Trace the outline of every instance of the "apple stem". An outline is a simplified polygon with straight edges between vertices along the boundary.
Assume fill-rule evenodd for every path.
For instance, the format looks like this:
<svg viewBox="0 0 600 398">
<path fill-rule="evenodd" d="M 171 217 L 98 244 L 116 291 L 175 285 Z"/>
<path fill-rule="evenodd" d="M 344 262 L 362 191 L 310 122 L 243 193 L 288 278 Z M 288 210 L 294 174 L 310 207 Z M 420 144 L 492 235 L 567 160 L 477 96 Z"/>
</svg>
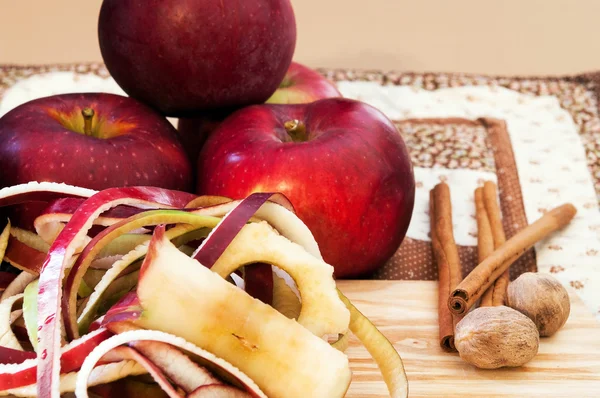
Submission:
<svg viewBox="0 0 600 398">
<path fill-rule="evenodd" d="M 95 113 L 95 111 L 91 108 L 84 108 L 82 111 L 82 115 L 84 119 L 84 134 L 88 136 L 92 136 L 92 128 L 93 120 Z"/>
<path fill-rule="evenodd" d="M 306 127 L 305 123 L 299 120 L 295 119 L 296 120 L 291 120 L 284 123 L 284 126 L 287 132 L 290 136 L 294 142 L 301 142 L 306 141 Z"/>
</svg>

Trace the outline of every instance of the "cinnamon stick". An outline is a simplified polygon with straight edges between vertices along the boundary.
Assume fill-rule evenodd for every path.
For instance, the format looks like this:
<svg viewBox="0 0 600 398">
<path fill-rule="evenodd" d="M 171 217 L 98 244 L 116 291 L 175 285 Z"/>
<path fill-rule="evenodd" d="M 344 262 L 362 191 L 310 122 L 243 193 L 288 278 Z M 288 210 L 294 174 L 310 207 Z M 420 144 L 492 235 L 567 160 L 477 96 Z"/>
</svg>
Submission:
<svg viewBox="0 0 600 398">
<path fill-rule="evenodd" d="M 462 278 L 461 266 L 457 248 L 454 240 L 452 222 L 452 213 L 449 187 L 445 182 L 437 185 L 430 192 L 430 218 L 433 255 L 438 267 L 439 281 L 438 311 L 440 344 L 443 349 L 449 351 L 456 351 L 454 344 L 454 329 L 460 318 L 452 314 L 447 305 L 450 294 L 458 285 Z"/>
<path fill-rule="evenodd" d="M 491 229 L 493 240 L 493 248 L 496 249 L 506 242 L 506 238 L 501 217 L 501 211 L 497 201 L 497 191 L 496 184 L 490 181 L 486 181 L 482 190 L 482 200 Z M 497 306 L 505 304 L 507 289 L 510 278 L 510 271 L 508 268 L 492 285 L 489 289 L 486 290 L 481 299 L 480 306 Z M 479 262 L 484 261 L 481 258 Z"/>
<path fill-rule="evenodd" d="M 551 210 L 535 222 L 519 232 L 500 246 L 471 272 L 452 293 L 448 301 L 448 306 L 451 312 L 456 315 L 464 315 L 490 286 L 497 279 L 521 256 L 536 243 L 556 231 L 567 225 L 573 218 L 578 210 L 570 203 Z"/>
<path fill-rule="evenodd" d="M 477 188 L 475 191 L 475 198 L 476 218 L 478 230 L 478 263 L 482 263 L 494 250 L 494 238 L 483 196 L 483 188 Z M 493 289 L 487 289 L 480 300 L 480 307 L 492 306 L 493 298 Z"/>
</svg>

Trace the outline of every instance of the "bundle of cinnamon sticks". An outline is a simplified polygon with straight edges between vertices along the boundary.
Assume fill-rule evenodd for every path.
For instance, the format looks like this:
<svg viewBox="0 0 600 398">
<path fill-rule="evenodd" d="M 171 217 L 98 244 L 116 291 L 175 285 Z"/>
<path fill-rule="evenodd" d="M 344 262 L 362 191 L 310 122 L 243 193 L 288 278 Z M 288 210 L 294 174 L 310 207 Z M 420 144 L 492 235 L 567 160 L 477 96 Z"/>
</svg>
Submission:
<svg viewBox="0 0 600 398">
<path fill-rule="evenodd" d="M 502 218 L 497 199 L 497 189 L 495 183 L 487 181 L 483 186 L 475 190 L 475 203 L 478 232 L 478 266 L 463 279 L 461 265 L 452 227 L 452 212 L 449 186 L 445 183 L 437 184 L 430 193 L 431 238 L 434 258 L 437 264 L 439 275 L 439 294 L 438 305 L 440 344 L 443 349 L 449 351 L 456 351 L 454 344 L 454 330 L 456 325 L 465 314 L 479 302 L 479 306 L 496 306 L 505 304 L 507 288 L 510 280 L 508 267 L 536 243 L 555 231 L 562 228 L 572 220 L 576 213 L 575 207 L 569 203 L 554 209 L 507 240 L 502 224 Z"/>
</svg>

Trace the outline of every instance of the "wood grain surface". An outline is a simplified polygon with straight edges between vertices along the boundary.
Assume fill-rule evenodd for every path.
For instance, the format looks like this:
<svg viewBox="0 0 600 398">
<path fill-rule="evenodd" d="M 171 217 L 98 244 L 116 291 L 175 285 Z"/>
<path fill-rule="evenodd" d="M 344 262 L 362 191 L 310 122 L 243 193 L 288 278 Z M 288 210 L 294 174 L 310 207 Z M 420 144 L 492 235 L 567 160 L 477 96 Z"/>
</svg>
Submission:
<svg viewBox="0 0 600 398">
<path fill-rule="evenodd" d="M 390 340 L 402 356 L 409 380 L 409 397 L 600 397 L 600 324 L 579 299 L 571 292 L 571 315 L 564 328 L 555 335 L 541 340 L 539 354 L 524 367 L 495 370 L 480 370 L 462 361 L 457 354 L 446 353 L 439 348 L 437 318 L 437 282 L 403 281 L 338 281 L 339 287 L 365 315 L 369 317 Z M 347 352 L 351 360 L 354 377 L 347 397 L 381 397 L 388 396 L 386 388 L 375 364 L 359 342 L 354 337 Z"/>
</svg>

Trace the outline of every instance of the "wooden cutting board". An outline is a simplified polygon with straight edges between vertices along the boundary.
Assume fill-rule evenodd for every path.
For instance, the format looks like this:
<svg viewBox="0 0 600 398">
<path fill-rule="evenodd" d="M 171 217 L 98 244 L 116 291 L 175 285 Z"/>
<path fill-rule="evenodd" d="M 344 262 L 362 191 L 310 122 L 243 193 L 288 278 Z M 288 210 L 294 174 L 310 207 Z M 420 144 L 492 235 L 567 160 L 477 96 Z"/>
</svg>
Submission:
<svg viewBox="0 0 600 398">
<path fill-rule="evenodd" d="M 480 370 L 462 361 L 458 355 L 444 352 L 439 348 L 437 318 L 437 282 L 417 281 L 338 281 L 339 287 L 365 315 L 369 317 L 390 340 L 401 355 L 408 375 L 410 397 L 553 397 L 600 397 L 600 323 L 571 291 L 571 315 L 565 326 L 555 336 L 541 339 L 539 353 L 531 362 L 520 368 L 493 370 Z M 353 381 L 347 396 L 354 398 L 389 396 L 376 365 L 366 351 L 354 337 L 347 352 L 350 358 L 353 374 Z"/>
</svg>

